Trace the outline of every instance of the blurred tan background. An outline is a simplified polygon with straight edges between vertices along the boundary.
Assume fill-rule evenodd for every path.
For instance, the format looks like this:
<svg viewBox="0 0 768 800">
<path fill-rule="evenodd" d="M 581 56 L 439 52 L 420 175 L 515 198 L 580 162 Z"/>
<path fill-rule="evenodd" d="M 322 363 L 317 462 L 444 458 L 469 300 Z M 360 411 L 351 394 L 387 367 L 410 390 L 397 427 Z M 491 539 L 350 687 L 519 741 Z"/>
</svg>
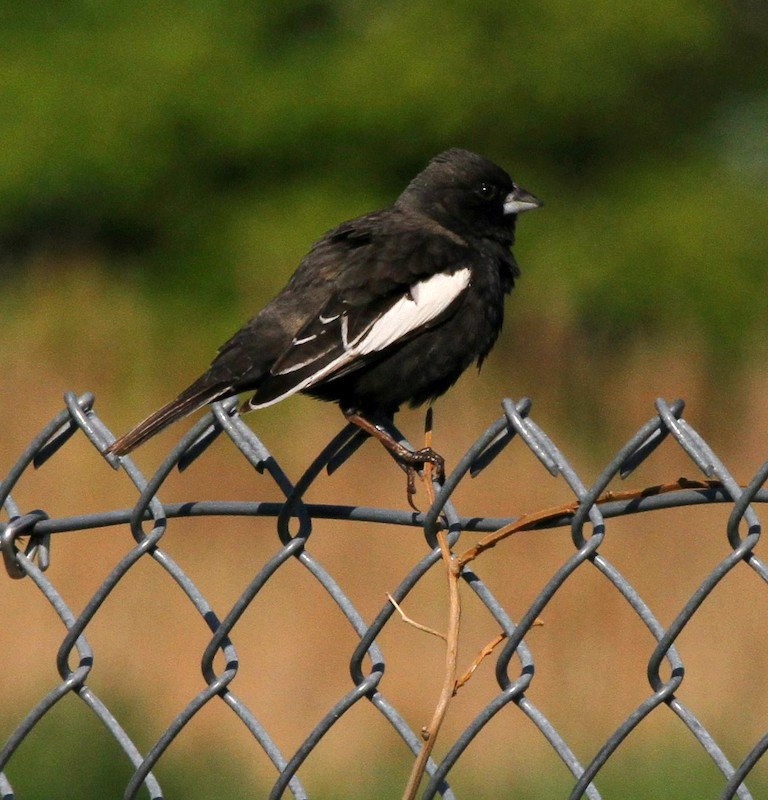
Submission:
<svg viewBox="0 0 768 800">
<path fill-rule="evenodd" d="M 36 432 L 61 408 L 64 391 L 95 392 L 97 412 L 119 434 L 200 374 L 220 343 L 282 286 L 312 241 L 337 222 L 391 202 L 431 155 L 457 144 L 497 160 L 547 205 L 521 220 L 515 252 L 524 274 L 510 299 L 504 336 L 479 376 L 472 369 L 436 407 L 435 445 L 451 466 L 500 411 L 500 398 L 531 396 L 534 417 L 558 443 L 587 483 L 653 411 L 655 397 L 687 399 L 686 416 L 744 484 L 768 456 L 765 361 L 768 147 L 768 14 L 759 2 L 647 1 L 625 8 L 607 2 L 467 5 L 297 1 L 277 5 L 188 1 L 163 5 L 62 3 L 40 10 L 12 2 L 1 14 L 0 301 L 4 339 L 0 401 L 0 475 L 4 475 Z M 610 585 L 587 564 L 559 592 L 528 639 L 538 666 L 530 695 L 586 763 L 612 731 L 650 691 L 644 672 L 654 641 Z M 234 686 L 289 755 L 350 684 L 346 669 L 356 637 L 300 565 L 284 567 L 251 606 L 232 636 L 243 664 Z M 117 588 L 87 631 L 97 657 L 89 684 L 124 710 L 137 744 L 145 750 L 203 684 L 198 667 L 207 631 L 157 564 L 142 561 Z M 688 673 L 679 693 L 737 764 L 767 729 L 765 585 L 741 564 L 709 598 L 678 643 Z M 667 512 L 611 522 L 602 551 L 637 587 L 662 623 L 669 623 L 702 579 L 728 552 L 725 507 Z M 451 775 L 459 797 L 565 797 L 570 785 L 566 771 L 519 711 L 508 707 L 479 737 Z M 669 709 L 659 709 L 633 734 L 601 774 L 605 797 L 690 797 L 692 774 L 701 782 L 698 796 L 719 796 L 724 781 Z M 410 765 L 404 748 L 370 708 L 356 706 L 303 767 L 304 784 L 327 797 L 397 797 Z M 222 616 L 279 543 L 270 520 L 174 520 L 163 542 Z M 0 736 L 4 740 L 41 695 L 56 684 L 55 655 L 64 629 L 29 581 L 0 580 L 6 623 L 0 636 L 0 670 L 13 690 L 3 696 Z M 426 548 L 419 531 L 319 521 L 309 548 L 334 575 L 367 620 Z M 129 507 L 136 492 L 83 441 L 75 440 L 37 473 L 26 474 L 12 495 L 22 510 L 43 507 L 52 516 Z M 217 753 L 245 798 L 275 779 L 266 759 L 222 704 L 212 704 L 185 730 L 157 772 L 162 782 Z M 517 443 L 476 481 L 466 481 L 455 497 L 461 514 L 512 516 L 568 500 L 568 492 Z M 474 566 L 516 619 L 573 549 L 566 529 L 521 535 L 485 555 Z M 382 688 L 418 729 L 429 717 L 440 685 L 441 642 L 393 620 L 380 642 L 389 661 Z M 296 398 L 247 418 L 290 476 L 295 479 L 343 421 L 336 408 Z M 50 578 L 77 612 L 133 541 L 122 528 L 55 536 Z M 168 478 L 161 500 L 280 498 L 223 439 L 185 473 Z M 379 448 L 368 442 L 339 473 L 317 480 L 309 500 L 404 508 L 403 477 Z M 455 700 L 437 753 L 496 692 L 490 659 Z M 627 483 L 636 487 L 698 475 L 688 459 L 669 443 Z M 406 611 L 423 624 L 445 628 L 444 578 L 438 569 L 408 599 Z M 497 629 L 467 593 L 461 658 L 467 664 Z M 12 782 L 37 797 L 28 765 L 49 747 L 42 732 L 26 741 L 7 770 Z M 186 422 L 164 433 L 135 456 L 149 474 L 186 428 Z M 46 725 L 60 739 L 86 716 L 67 697 Z M 423 412 L 403 412 L 397 422 L 414 441 L 420 437 Z M 221 797 L 200 779 L 178 796 Z M 765 766 L 755 769 L 753 795 L 768 785 Z M 52 783 L 40 797 L 71 797 Z M 110 777 L 88 778 L 101 794 Z"/>
</svg>

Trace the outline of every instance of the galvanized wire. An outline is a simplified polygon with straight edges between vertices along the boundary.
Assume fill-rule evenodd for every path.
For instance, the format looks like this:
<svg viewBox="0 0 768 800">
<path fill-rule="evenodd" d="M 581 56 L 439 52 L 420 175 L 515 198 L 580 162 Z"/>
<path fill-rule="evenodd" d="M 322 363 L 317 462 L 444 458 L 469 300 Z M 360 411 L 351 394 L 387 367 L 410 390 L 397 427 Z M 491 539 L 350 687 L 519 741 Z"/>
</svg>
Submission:
<svg viewBox="0 0 768 800">
<path fill-rule="evenodd" d="M 429 760 L 423 798 L 456 797 L 449 781 L 474 738 L 511 703 L 524 714 L 574 776 L 570 799 L 600 800 L 600 772 L 629 734 L 660 705 L 669 707 L 723 776 L 720 798 L 753 799 L 746 781 L 768 748 L 767 731 L 735 765 L 712 733 L 677 694 L 686 672 L 675 643 L 704 601 L 737 564 L 744 563 L 764 582 L 768 582 L 768 567 L 753 553 L 762 531 L 755 504 L 767 502 L 768 461 L 758 470 L 745 488 L 740 486 L 709 445 L 683 417 L 684 403 L 657 400 L 655 414 L 627 441 L 591 484 L 582 478 L 547 433 L 531 417 L 531 401 L 502 401 L 503 413 L 476 440 L 435 492 L 434 504 L 423 513 L 401 509 L 304 502 L 304 495 L 323 471 L 335 472 L 351 457 L 366 437 L 351 424 L 339 431 L 294 484 L 252 429 L 239 418 L 234 400 L 218 404 L 186 434 L 149 478 L 127 457 L 103 456 L 112 469 L 125 471 L 139 497 L 131 508 L 52 518 L 42 509 L 21 510 L 11 494 L 30 469 L 40 467 L 76 436 L 84 436 L 102 454 L 115 437 L 95 412 L 93 395 L 65 395 L 65 408 L 33 439 L 0 483 L 0 502 L 7 518 L 0 525 L 0 545 L 7 579 L 32 581 L 67 630 L 55 659 L 61 682 L 37 701 L 17 724 L 0 752 L 0 797 L 7 800 L 16 796 L 5 768 L 19 758 L 18 748 L 53 707 L 66 695 L 76 694 L 117 741 L 133 771 L 123 797 L 136 798 L 144 787 L 153 800 L 165 797 L 153 771 L 173 741 L 202 708 L 216 698 L 227 705 L 271 761 L 276 777 L 269 798 L 310 796 L 300 777 L 302 764 L 349 709 L 362 701 L 374 707 L 415 755 L 423 742 L 392 698 L 384 694 L 385 655 L 376 640 L 397 610 L 388 602 L 371 622 L 366 621 L 331 573 L 312 554 L 307 546 L 315 520 L 330 519 L 421 528 L 431 548 L 390 592 L 400 603 L 441 558 L 436 536 L 442 526 L 453 549 L 464 532 L 492 532 L 514 523 L 515 519 L 461 514 L 452 502 L 455 490 L 468 475 L 477 476 L 514 441 L 531 451 L 550 474 L 563 480 L 573 496 L 573 506 L 531 525 L 538 528 L 569 527 L 574 551 L 554 572 L 517 623 L 469 564 L 460 576 L 504 632 L 506 640 L 494 655 L 498 692 L 452 742 L 443 742 L 440 760 Z M 584 564 L 590 565 L 618 591 L 657 642 L 647 664 L 648 693 L 585 762 L 581 760 L 559 730 L 530 699 L 536 663 L 524 639 L 559 589 Z M 288 562 L 298 562 L 329 596 L 360 640 L 350 656 L 351 689 L 328 710 L 294 752 L 285 753 L 255 714 L 231 688 L 241 662 L 229 636 L 265 584 Z M 141 751 L 110 709 L 87 684 L 94 653 L 87 640 L 88 627 L 116 586 L 141 559 L 152 558 L 180 588 L 211 634 L 201 659 L 205 686 L 168 725 L 148 750 Z M 608 519 L 650 511 L 727 503 L 731 510 L 725 533 L 731 550 L 704 578 L 669 624 L 663 625 L 634 586 L 601 551 Z M 160 545 L 171 520 L 199 516 L 218 518 L 273 517 L 280 546 L 256 572 L 226 614 L 220 618 L 191 578 Z M 223 432 L 253 467 L 269 476 L 285 499 L 281 501 L 191 501 L 164 505 L 157 494 L 173 469 L 186 469 Z M 116 562 L 78 615 L 46 575 L 54 536 L 128 524 L 136 544 Z M 680 448 L 709 481 L 685 483 L 633 497 L 602 497 L 612 480 L 626 477 L 665 443 Z M 20 537 L 29 537 L 24 553 L 19 549 Z"/>
</svg>

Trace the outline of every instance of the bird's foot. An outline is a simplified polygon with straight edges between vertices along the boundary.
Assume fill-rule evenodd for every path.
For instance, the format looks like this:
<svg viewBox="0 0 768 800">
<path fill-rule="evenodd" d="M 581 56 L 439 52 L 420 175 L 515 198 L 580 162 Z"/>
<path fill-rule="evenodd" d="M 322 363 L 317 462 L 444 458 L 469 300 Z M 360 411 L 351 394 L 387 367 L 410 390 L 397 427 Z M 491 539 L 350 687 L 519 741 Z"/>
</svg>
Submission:
<svg viewBox="0 0 768 800">
<path fill-rule="evenodd" d="M 385 424 L 375 422 L 369 419 L 360 412 L 353 409 L 345 409 L 344 413 L 347 420 L 379 440 L 390 452 L 407 473 L 407 497 L 409 505 L 415 510 L 420 511 L 414 504 L 413 499 L 416 492 L 416 478 L 426 465 L 431 465 L 431 469 L 425 471 L 432 474 L 425 475 L 431 490 L 431 477 L 442 485 L 445 475 L 445 463 L 443 457 L 430 447 L 425 447 L 419 450 L 412 450 L 396 440 L 386 428 Z"/>
<path fill-rule="evenodd" d="M 407 476 L 407 495 L 408 503 L 415 511 L 419 511 L 414 502 L 414 497 L 416 493 L 416 476 L 422 477 L 427 481 L 435 480 L 442 485 L 445 478 L 445 465 L 444 458 L 430 447 L 426 447 L 416 451 L 405 450 L 397 454 L 397 458 L 405 468 Z M 419 470 L 427 466 L 431 465 L 432 469 L 426 470 L 424 475 L 420 476 Z"/>
</svg>

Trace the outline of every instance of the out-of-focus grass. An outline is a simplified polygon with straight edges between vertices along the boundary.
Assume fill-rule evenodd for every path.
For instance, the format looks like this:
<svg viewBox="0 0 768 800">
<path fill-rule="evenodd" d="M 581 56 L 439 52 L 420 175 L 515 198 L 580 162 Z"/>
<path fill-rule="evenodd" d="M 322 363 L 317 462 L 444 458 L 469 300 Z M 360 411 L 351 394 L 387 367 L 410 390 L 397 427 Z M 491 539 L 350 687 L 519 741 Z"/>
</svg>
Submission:
<svg viewBox="0 0 768 800">
<path fill-rule="evenodd" d="M 70 800 L 74 798 L 120 798 L 132 773 L 128 759 L 92 715 L 75 698 L 66 698 L 59 708 L 48 714 L 21 748 L 7 772 L 17 796 L 26 800 Z M 596 784 L 604 800 L 683 800 L 716 798 L 726 782 L 714 765 L 703 756 L 692 759 L 690 749 L 658 742 L 655 747 L 614 756 L 622 767 L 607 766 L 598 776 Z M 190 800 L 240 800 L 267 796 L 276 774 L 266 766 L 261 769 L 259 777 L 254 777 L 253 756 L 263 761 L 261 752 L 250 757 L 229 748 L 226 740 L 213 729 L 208 744 L 182 753 L 173 745 L 154 771 L 166 798 Z M 450 781 L 457 797 L 487 800 L 508 797 L 542 800 L 567 797 L 574 783 L 566 769 L 553 758 L 527 761 L 525 771 L 511 771 L 502 761 L 483 775 L 470 780 L 459 778 L 467 762 L 461 761 Z M 409 760 L 384 749 L 379 760 L 361 762 L 352 753 L 346 771 L 326 772 L 303 784 L 311 797 L 321 800 L 396 800 L 401 797 Z M 127 697 L 118 715 L 123 723 L 142 725 Z M 754 776 L 747 784 L 754 798 L 763 797 L 768 789 L 764 776 Z M 137 797 L 149 797 L 143 788 Z"/>
<path fill-rule="evenodd" d="M 75 697 L 66 697 L 38 725 L 19 750 L 7 772 L 17 797 L 27 800 L 70 800 L 74 798 L 121 798 L 133 771 L 129 759 L 93 715 Z M 245 780 L 237 760 L 232 758 L 223 744 L 213 744 L 209 749 L 201 749 L 191 758 L 179 759 L 171 749 L 156 773 L 167 798 L 184 798 L 191 800 L 222 798 L 243 799 L 267 795 L 267 789 L 258 790 L 250 780 Z M 111 708 L 123 725 L 142 724 L 132 701 L 122 703 L 118 702 Z M 148 798 L 147 790 L 141 790 L 139 798 Z"/>
</svg>

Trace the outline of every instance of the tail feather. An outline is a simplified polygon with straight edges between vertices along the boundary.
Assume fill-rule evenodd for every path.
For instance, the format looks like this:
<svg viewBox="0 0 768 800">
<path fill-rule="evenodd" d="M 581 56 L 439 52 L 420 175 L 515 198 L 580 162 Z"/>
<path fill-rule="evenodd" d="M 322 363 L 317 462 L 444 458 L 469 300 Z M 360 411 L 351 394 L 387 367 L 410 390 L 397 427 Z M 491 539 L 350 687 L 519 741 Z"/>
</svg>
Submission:
<svg viewBox="0 0 768 800">
<path fill-rule="evenodd" d="M 108 447 L 106 452 L 121 456 L 129 453 L 169 425 L 211 402 L 232 394 L 231 386 L 216 384 L 198 387 L 194 384 L 175 399 L 150 415 L 125 434 L 117 439 Z"/>
</svg>

